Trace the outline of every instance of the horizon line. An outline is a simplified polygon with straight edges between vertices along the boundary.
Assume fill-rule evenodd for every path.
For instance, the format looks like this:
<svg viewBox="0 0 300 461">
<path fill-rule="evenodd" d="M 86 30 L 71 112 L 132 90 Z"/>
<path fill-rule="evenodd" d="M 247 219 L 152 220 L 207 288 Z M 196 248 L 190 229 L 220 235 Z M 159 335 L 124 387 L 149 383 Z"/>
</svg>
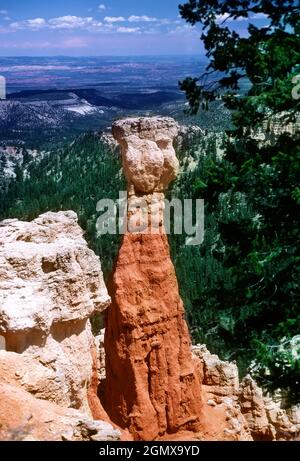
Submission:
<svg viewBox="0 0 300 461">
<path fill-rule="evenodd" d="M 118 55 L 113 54 L 109 55 L 66 55 L 62 54 L 54 55 L 10 55 L 1 56 L 0 54 L 0 59 L 15 58 L 108 58 L 112 57 L 117 58 L 123 58 L 146 57 L 203 57 L 207 58 L 205 54 L 196 54 L 188 53 L 186 54 L 171 53 L 167 54 L 150 54 Z"/>
</svg>

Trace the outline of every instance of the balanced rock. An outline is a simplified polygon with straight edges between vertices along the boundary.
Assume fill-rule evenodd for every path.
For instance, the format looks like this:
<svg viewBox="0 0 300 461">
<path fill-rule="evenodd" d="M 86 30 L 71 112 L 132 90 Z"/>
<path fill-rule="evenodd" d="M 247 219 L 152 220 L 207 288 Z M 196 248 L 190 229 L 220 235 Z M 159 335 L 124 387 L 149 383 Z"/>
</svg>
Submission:
<svg viewBox="0 0 300 461">
<path fill-rule="evenodd" d="M 105 338 L 106 360 L 106 380 L 105 407 L 112 420 L 122 428 L 128 428 L 136 440 L 153 440 L 165 434 L 175 433 L 181 430 L 196 431 L 200 428 L 201 408 L 201 389 L 198 370 L 191 353 L 191 342 L 185 318 L 184 306 L 180 297 L 174 266 L 171 261 L 168 240 L 164 230 L 163 220 L 159 220 L 159 232 L 155 235 L 145 232 L 127 232 L 122 241 L 109 289 L 112 297 L 112 303 L 107 312 Z M 127 179 L 129 200 L 136 196 L 144 196 L 149 204 L 149 214 L 153 211 L 150 203 L 153 195 L 161 209 L 163 198 L 163 191 L 176 176 L 178 164 L 172 143 L 177 131 L 177 125 L 173 119 L 155 118 L 129 119 L 116 123 L 113 128 L 114 135 L 121 145 L 125 175 Z M 131 217 L 132 211 L 127 214 Z"/>
<path fill-rule="evenodd" d="M 123 168 L 129 187 L 133 186 L 136 193 L 144 193 L 162 192 L 167 188 L 171 181 L 175 179 L 179 169 L 179 163 L 173 145 L 173 141 L 178 132 L 178 124 L 171 118 L 166 118 L 154 117 L 152 118 L 145 118 L 127 119 L 116 122 L 113 126 L 113 135 L 120 145 L 122 150 Z"/>
</svg>

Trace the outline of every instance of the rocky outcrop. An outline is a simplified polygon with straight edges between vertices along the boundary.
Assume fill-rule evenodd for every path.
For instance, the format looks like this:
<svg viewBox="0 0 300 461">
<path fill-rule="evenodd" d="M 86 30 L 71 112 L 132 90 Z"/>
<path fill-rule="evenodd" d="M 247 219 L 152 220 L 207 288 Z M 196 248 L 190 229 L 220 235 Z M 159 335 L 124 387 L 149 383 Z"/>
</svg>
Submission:
<svg viewBox="0 0 300 461">
<path fill-rule="evenodd" d="M 121 440 L 122 436 L 120 431 L 116 429 L 107 421 L 95 421 L 87 414 L 78 410 L 64 407 L 53 403 L 53 396 L 57 391 L 49 374 L 49 381 L 46 380 L 45 371 L 42 365 L 27 357 L 18 354 L 1 351 L 0 356 L 0 440 L 19 441 L 78 441 Z"/>
<path fill-rule="evenodd" d="M 145 233 L 133 228 L 124 236 L 115 266 L 113 278 L 110 284 L 112 303 L 107 312 L 105 339 L 106 359 L 106 381 L 105 406 L 112 420 L 123 428 L 129 428 L 135 439 L 152 440 L 167 433 L 175 433 L 181 430 L 196 430 L 200 428 L 201 406 L 201 399 L 199 373 L 191 354 L 191 342 L 184 316 L 184 308 L 179 293 L 174 267 L 171 261 L 167 237 L 164 231 L 162 218 L 163 198 L 163 191 L 176 176 L 178 164 L 172 143 L 177 131 L 177 125 L 172 119 L 156 118 L 130 119 L 115 123 L 112 133 L 121 145 L 124 171 L 128 184 L 128 222 L 137 222 L 141 219 L 138 209 L 131 206 L 142 198 L 147 204 Z M 149 233 L 152 211 L 157 214 L 155 234 Z"/>
<path fill-rule="evenodd" d="M 240 391 L 239 400 L 242 411 L 246 419 L 252 434 L 254 440 L 272 440 L 275 438 L 276 432 L 269 422 L 264 402 L 262 389 L 259 388 L 253 379 L 248 375 L 242 382 Z"/>
<path fill-rule="evenodd" d="M 237 396 L 239 391 L 239 380 L 237 367 L 235 363 L 221 361 L 218 356 L 210 353 L 205 346 L 201 345 L 191 347 L 193 354 L 200 359 L 202 370 L 202 384 L 209 387 L 210 393 L 222 396 Z"/>
<path fill-rule="evenodd" d="M 255 440 L 293 440 L 300 436 L 300 405 L 295 405 L 285 409 L 283 397 L 279 391 L 273 395 L 264 395 L 262 390 L 249 374 L 243 380 L 240 387 L 239 400 L 242 412 L 245 416 L 254 439 Z"/>
<path fill-rule="evenodd" d="M 240 383 L 237 364 L 220 360 L 218 356 L 210 353 L 204 345 L 192 346 L 194 356 L 199 360 L 201 373 L 202 389 L 204 405 L 211 407 L 211 414 L 225 411 L 227 416 L 225 431 L 233 436 L 235 440 L 247 440 L 252 439 L 256 441 L 289 440 L 295 440 L 300 435 L 300 406 L 291 406 L 284 408 L 284 400 L 281 394 L 265 395 L 252 377 L 248 374 Z M 207 408 L 203 413 L 207 413 Z"/>
<path fill-rule="evenodd" d="M 204 407 L 203 413 L 204 417 L 203 421 L 204 431 L 206 435 L 206 440 L 221 440 L 244 441 L 249 441 L 253 440 L 246 418 L 243 416 L 239 402 L 239 384 L 238 369 L 236 364 L 231 362 L 221 361 L 218 356 L 210 353 L 207 349 L 205 345 L 197 345 L 192 347 L 193 356 L 198 360 L 201 377 L 202 387 L 202 395 Z"/>
<path fill-rule="evenodd" d="M 18 362 L 16 377 L 22 388 L 39 399 L 47 400 L 63 407 L 71 407 L 98 418 L 105 415 L 97 397 L 97 360 L 95 344 L 91 329 L 90 318 L 94 314 L 105 310 L 110 301 L 103 279 L 99 258 L 88 248 L 83 236 L 83 232 L 77 224 L 77 216 L 73 212 L 45 213 L 30 223 L 13 220 L 2 221 L 0 229 L 0 335 L 4 338 L 6 351 L 2 351 L 0 357 L 0 366 L 9 373 L 10 362 Z"/>
</svg>

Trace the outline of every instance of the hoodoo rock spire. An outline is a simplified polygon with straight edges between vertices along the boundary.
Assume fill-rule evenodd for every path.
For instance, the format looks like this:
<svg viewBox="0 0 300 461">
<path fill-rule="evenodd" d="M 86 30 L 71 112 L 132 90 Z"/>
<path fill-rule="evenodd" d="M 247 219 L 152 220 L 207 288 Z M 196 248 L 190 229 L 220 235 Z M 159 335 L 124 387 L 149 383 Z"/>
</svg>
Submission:
<svg viewBox="0 0 300 461">
<path fill-rule="evenodd" d="M 164 230 L 163 215 L 164 191 L 176 176 L 180 167 L 172 144 L 178 129 L 176 122 L 172 118 L 148 118 L 128 119 L 114 123 L 113 135 L 121 147 L 124 173 L 128 183 L 128 223 L 138 221 L 138 207 L 132 206 L 142 200 L 147 204 L 149 217 L 156 213 L 157 232 L 151 232 L 150 225 L 151 219 L 147 219 L 146 228 L 143 232 L 136 231 L 131 227 L 124 236 L 116 262 L 113 276 L 109 287 L 112 303 L 107 312 L 105 341 L 106 357 L 106 375 L 105 406 L 112 420 L 122 428 L 128 428 L 136 440 L 150 440 L 182 430 L 199 431 L 202 409 L 200 375 L 197 364 L 191 353 L 191 342 L 185 318 L 184 306 L 180 296 L 174 267 L 171 260 L 167 236 Z"/>
</svg>

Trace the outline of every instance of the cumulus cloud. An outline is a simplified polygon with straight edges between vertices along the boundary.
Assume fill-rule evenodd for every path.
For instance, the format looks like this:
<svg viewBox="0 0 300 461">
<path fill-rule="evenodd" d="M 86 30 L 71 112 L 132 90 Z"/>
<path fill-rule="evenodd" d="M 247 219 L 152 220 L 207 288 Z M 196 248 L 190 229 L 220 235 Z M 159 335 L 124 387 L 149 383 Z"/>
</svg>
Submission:
<svg viewBox="0 0 300 461">
<path fill-rule="evenodd" d="M 9 25 L 14 29 L 30 29 L 37 30 L 42 28 L 46 26 L 47 24 L 45 19 L 43 18 L 33 18 L 35 19 L 30 19 L 18 22 L 14 22 Z"/>
<path fill-rule="evenodd" d="M 139 16 L 133 15 L 132 15 L 128 17 L 128 22 L 157 22 L 158 20 L 158 19 L 154 17 L 150 17 L 146 15 Z"/>
<path fill-rule="evenodd" d="M 98 7 L 99 10 L 102 11 L 106 10 L 107 8 L 105 4 L 100 4 Z"/>
<path fill-rule="evenodd" d="M 94 21 L 92 17 L 82 17 L 67 15 L 68 16 L 64 16 L 51 19 L 48 22 L 50 28 L 59 29 L 71 29 L 84 28 L 93 24 L 94 24 Z"/>
<path fill-rule="evenodd" d="M 38 28 L 43 26 L 47 23 L 46 22 L 44 18 L 37 18 L 35 19 L 31 19 L 33 20 L 29 19 L 28 21 L 28 25 L 32 27 L 38 27 Z"/>
<path fill-rule="evenodd" d="M 70 15 L 66 15 L 47 19 L 38 17 L 11 23 L 9 28 L 10 32 L 15 32 L 19 30 L 25 30 L 38 31 L 42 29 L 68 31 L 84 30 L 89 32 L 108 33 L 112 32 L 123 33 L 143 33 L 147 34 L 150 29 L 152 34 L 156 28 L 159 33 L 161 27 L 172 24 L 177 24 L 179 21 L 172 21 L 168 19 L 158 18 L 145 15 L 132 15 L 128 17 L 120 16 L 105 16 L 101 23 L 100 21 L 91 16 L 85 17 Z"/>
<path fill-rule="evenodd" d="M 43 18 L 39 18 L 24 20 L 25 21 L 14 22 L 10 24 L 10 27 L 15 30 L 26 29 L 34 30 L 38 30 L 43 28 L 54 29 L 63 29 L 67 30 L 82 29 L 94 29 L 99 27 L 103 24 L 99 21 L 95 21 L 92 17 L 81 17 L 70 15 L 63 16 L 54 18 L 47 20 Z"/>
<path fill-rule="evenodd" d="M 115 17 L 106 16 L 104 19 L 105 22 L 110 23 L 125 22 L 126 20 L 125 18 L 121 16 Z"/>
<path fill-rule="evenodd" d="M 235 19 L 231 17 L 230 16 L 228 13 L 224 13 L 226 14 L 219 15 L 218 14 L 216 18 L 218 23 L 221 23 L 227 21 L 231 22 L 234 21 L 246 21 L 249 19 L 246 17 L 239 17 Z"/>
<path fill-rule="evenodd" d="M 124 27 L 118 27 L 117 30 L 117 32 L 122 33 L 136 33 L 140 32 L 140 28 L 138 27 L 134 28 Z"/>
</svg>

